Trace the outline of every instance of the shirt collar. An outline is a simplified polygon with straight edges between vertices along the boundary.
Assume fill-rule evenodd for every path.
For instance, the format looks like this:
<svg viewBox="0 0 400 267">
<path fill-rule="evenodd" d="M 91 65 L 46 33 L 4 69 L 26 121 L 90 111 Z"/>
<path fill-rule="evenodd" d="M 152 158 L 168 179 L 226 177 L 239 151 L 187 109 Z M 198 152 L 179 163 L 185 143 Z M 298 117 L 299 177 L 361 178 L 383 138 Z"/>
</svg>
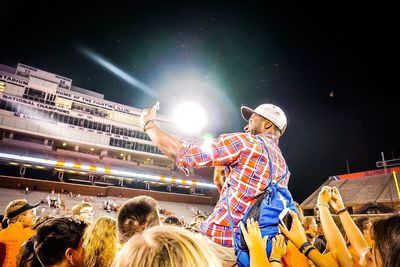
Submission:
<svg viewBox="0 0 400 267">
<path fill-rule="evenodd" d="M 21 222 L 13 222 L 15 223 L 10 223 L 6 229 L 15 229 L 13 230 L 17 229 L 21 229 L 21 230 L 25 228 Z"/>
<path fill-rule="evenodd" d="M 262 133 L 264 134 L 260 134 L 257 136 L 261 136 L 265 138 L 270 139 L 277 144 L 279 144 L 279 138 L 276 136 L 272 134 L 266 133 Z"/>
</svg>

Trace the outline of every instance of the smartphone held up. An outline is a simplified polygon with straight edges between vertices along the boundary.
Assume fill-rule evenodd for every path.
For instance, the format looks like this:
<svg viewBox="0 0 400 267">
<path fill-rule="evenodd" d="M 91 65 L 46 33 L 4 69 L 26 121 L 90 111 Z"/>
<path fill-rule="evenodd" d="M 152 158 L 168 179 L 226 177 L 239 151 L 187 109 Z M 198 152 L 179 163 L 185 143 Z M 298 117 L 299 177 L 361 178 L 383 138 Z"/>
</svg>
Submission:
<svg viewBox="0 0 400 267">
<path fill-rule="evenodd" d="M 292 225 L 293 219 L 291 212 L 290 214 L 290 209 L 286 208 L 280 213 L 279 218 L 279 220 L 280 224 L 284 227 L 289 231 L 290 231 Z"/>
</svg>

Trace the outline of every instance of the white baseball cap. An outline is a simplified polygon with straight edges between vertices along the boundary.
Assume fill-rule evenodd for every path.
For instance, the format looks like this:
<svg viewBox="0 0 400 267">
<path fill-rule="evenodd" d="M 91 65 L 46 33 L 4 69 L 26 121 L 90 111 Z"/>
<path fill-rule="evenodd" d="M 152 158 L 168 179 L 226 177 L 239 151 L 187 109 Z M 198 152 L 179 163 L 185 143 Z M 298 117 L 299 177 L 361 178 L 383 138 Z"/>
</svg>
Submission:
<svg viewBox="0 0 400 267">
<path fill-rule="evenodd" d="M 271 104 L 264 104 L 260 105 L 254 110 L 246 106 L 242 106 L 241 109 L 241 113 L 243 118 L 247 121 L 248 121 L 253 113 L 255 113 L 271 121 L 281 132 L 283 134 L 286 129 L 287 123 L 287 119 L 285 114 L 282 109 L 275 105 Z"/>
</svg>

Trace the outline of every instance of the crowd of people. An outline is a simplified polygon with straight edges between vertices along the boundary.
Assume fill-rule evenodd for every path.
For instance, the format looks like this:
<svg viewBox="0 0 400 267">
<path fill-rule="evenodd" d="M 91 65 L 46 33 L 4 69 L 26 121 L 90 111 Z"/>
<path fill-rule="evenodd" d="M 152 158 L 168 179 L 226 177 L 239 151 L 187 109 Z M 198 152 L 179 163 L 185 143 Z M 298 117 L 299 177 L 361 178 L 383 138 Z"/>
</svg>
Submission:
<svg viewBox="0 0 400 267">
<path fill-rule="evenodd" d="M 226 134 L 207 144 L 196 144 L 180 140 L 162 131 L 155 123 L 157 106 L 144 110 L 140 119 L 140 124 L 156 146 L 185 172 L 191 167 L 215 166 L 214 181 L 220 193 L 219 201 L 210 217 L 200 213 L 191 223 L 183 223 L 181 219 L 164 211 L 165 218 L 160 217 L 161 210 L 156 200 L 147 196 L 134 197 L 121 205 L 117 211 L 117 220 L 104 215 L 94 219 L 92 204 L 85 202 L 72 207 L 72 215 L 56 218 L 49 216 L 36 219 L 36 205 L 30 205 L 25 199 L 13 200 L 5 209 L 0 239 L 0 262 L 5 266 L 119 266 L 124 267 L 143 266 L 194 266 L 242 266 L 236 255 L 238 251 L 236 235 L 241 232 L 250 261 L 245 266 L 257 267 L 262 266 L 378 266 L 389 267 L 400 266 L 400 214 L 373 221 L 367 217 L 354 220 L 349 213 L 337 188 L 324 186 L 319 193 L 317 202 L 318 216 L 303 216 L 300 208 L 284 209 L 280 214 L 274 213 L 275 218 L 268 218 L 270 227 L 275 227 L 277 232 L 270 236 L 263 234 L 263 221 L 256 216 L 246 217 L 264 193 L 276 187 L 287 189 L 290 173 L 279 147 L 279 140 L 286 130 L 287 122 L 284 112 L 275 105 L 265 104 L 253 109 L 242 107 L 242 116 L 248 122 L 244 133 Z M 278 199 L 285 204 L 287 199 Z"/>
<path fill-rule="evenodd" d="M 0 260 L 1 266 L 127 266 L 236 266 L 236 258 L 231 248 L 221 246 L 199 232 L 199 224 L 207 219 L 202 214 L 189 225 L 184 225 L 178 217 L 171 215 L 161 219 L 157 200 L 147 196 L 139 196 L 129 200 L 121 206 L 116 219 L 107 216 L 93 217 L 93 207 L 88 203 L 79 204 L 74 207 L 72 216 L 58 217 L 50 216 L 36 217 L 36 205 L 32 205 L 23 199 L 11 201 L 5 210 L 0 238 Z M 280 233 L 272 238 L 272 250 L 269 256 L 265 248 L 268 237 L 262 237 L 257 220 L 250 219 L 244 224 L 240 223 L 250 254 L 250 266 L 399 266 L 400 254 L 400 215 L 393 215 L 383 219 L 371 220 L 367 217 L 358 217 L 354 220 L 346 210 L 338 189 L 324 186 L 319 194 L 317 207 L 319 211 L 319 216 L 303 216 L 300 209 L 292 214 L 293 221 L 289 230 L 280 225 Z"/>
</svg>

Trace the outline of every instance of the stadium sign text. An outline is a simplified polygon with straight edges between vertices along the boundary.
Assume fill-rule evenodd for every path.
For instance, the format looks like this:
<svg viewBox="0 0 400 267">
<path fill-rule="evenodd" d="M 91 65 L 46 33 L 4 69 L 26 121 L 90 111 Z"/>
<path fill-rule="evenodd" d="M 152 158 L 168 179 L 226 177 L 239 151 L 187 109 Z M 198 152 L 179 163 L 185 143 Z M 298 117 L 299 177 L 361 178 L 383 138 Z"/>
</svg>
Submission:
<svg viewBox="0 0 400 267">
<path fill-rule="evenodd" d="M 36 103 L 32 101 L 15 97 L 14 96 L 2 95 L 2 98 L 8 100 L 12 102 L 16 102 L 26 104 L 31 106 L 35 106 L 40 108 L 47 109 L 53 111 L 55 111 L 66 114 L 70 114 L 70 112 L 66 110 L 59 108 L 40 103 Z"/>
<path fill-rule="evenodd" d="M 8 76 L 0 74 L 0 80 L 4 80 L 3 81 L 12 83 L 20 85 L 28 85 L 28 83 L 24 81 L 17 79 L 13 77 Z"/>
<path fill-rule="evenodd" d="M 11 96 L 6 95 L 2 95 L 3 98 L 7 100 L 9 100 L 13 102 L 17 102 L 29 105 L 34 106 L 34 102 L 29 100 L 19 98 Z"/>
<path fill-rule="evenodd" d="M 79 102 L 88 104 L 104 108 L 111 110 L 115 110 L 121 112 L 131 114 L 135 114 L 129 109 L 122 107 L 121 107 L 107 103 L 102 102 L 84 97 L 79 96 L 68 93 L 58 90 L 55 93 L 63 97 L 70 98 L 68 99 L 74 100 Z"/>
</svg>

